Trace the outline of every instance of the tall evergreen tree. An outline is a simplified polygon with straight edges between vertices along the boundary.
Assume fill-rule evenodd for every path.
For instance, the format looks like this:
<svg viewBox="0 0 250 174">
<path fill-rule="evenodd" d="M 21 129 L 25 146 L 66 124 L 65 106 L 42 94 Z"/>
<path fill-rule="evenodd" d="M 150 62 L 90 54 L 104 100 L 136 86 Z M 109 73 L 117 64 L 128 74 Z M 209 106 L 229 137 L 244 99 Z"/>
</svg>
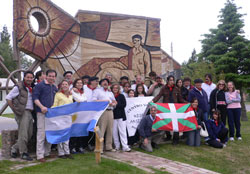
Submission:
<svg viewBox="0 0 250 174">
<path fill-rule="evenodd" d="M 239 13 L 238 10 L 241 9 L 237 7 L 233 0 L 227 0 L 223 9 L 221 9 L 219 19 L 219 24 L 216 29 L 210 29 L 210 33 L 204 35 L 205 38 L 201 41 L 202 45 L 202 50 L 199 56 L 199 59 L 214 63 L 216 72 L 216 74 L 224 73 L 226 81 L 234 81 L 236 86 L 241 92 L 242 97 L 242 90 L 250 85 L 250 41 L 245 38 L 243 29 L 244 25 L 244 22 L 242 18 L 244 15 Z M 242 99 L 242 104 L 243 108 L 242 117 L 243 120 L 247 120 L 245 105 Z"/>
<path fill-rule="evenodd" d="M 15 70 L 17 67 L 16 63 L 13 58 L 13 52 L 12 48 L 10 44 L 10 35 L 6 26 L 4 26 L 2 32 L 0 34 L 0 55 L 4 58 L 4 62 L 5 66 L 9 69 L 10 72 Z M 5 77 L 5 79 L 8 75 L 1 69 L 0 70 L 0 77 Z"/>
</svg>

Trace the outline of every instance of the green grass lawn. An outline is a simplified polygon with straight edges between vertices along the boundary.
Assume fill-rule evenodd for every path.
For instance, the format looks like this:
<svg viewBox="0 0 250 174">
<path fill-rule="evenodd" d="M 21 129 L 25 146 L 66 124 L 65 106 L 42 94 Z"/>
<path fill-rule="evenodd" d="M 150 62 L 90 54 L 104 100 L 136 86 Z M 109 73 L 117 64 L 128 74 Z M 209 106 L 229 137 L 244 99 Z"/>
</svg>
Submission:
<svg viewBox="0 0 250 174">
<path fill-rule="evenodd" d="M 183 142 L 176 146 L 173 146 L 169 141 L 169 144 L 164 144 L 160 145 L 160 149 L 155 150 L 153 153 L 149 153 L 152 155 L 163 157 L 168 159 L 186 163 L 199 167 L 200 167 L 221 173 L 226 174 L 250 174 L 250 121 L 246 122 L 242 122 L 241 131 L 243 141 L 228 142 L 227 147 L 222 149 L 216 149 L 208 146 L 203 143 L 200 147 L 189 147 Z M 248 112 L 248 117 L 250 120 L 250 112 Z"/>
<path fill-rule="evenodd" d="M 15 117 L 14 114 L 5 114 L 1 115 L 2 117 L 13 118 Z"/>
<path fill-rule="evenodd" d="M 142 174 L 147 173 L 137 168 L 124 163 L 122 163 L 115 161 L 103 158 L 102 157 L 102 162 L 98 165 L 95 161 L 95 154 L 93 153 L 85 153 L 87 154 L 79 155 L 74 155 L 74 159 L 73 160 L 69 159 L 58 159 L 54 161 L 36 165 L 37 166 L 28 167 L 20 169 L 21 170 L 13 171 L 9 170 L 10 167 L 16 164 L 15 162 L 5 161 L 0 161 L 0 173 L 2 174 L 6 173 L 11 174 L 82 174 L 80 173 L 87 174 L 128 174 Z M 160 174 L 162 172 L 156 172 Z"/>
</svg>

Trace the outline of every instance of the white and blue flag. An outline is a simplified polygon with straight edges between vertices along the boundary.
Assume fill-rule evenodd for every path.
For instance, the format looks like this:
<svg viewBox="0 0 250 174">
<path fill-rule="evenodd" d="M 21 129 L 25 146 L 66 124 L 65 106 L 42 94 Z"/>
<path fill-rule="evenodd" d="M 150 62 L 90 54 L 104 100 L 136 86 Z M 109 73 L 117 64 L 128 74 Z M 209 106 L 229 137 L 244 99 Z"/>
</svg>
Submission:
<svg viewBox="0 0 250 174">
<path fill-rule="evenodd" d="M 46 138 L 48 142 L 52 144 L 56 144 L 67 141 L 71 137 L 88 136 L 88 132 L 90 131 L 94 132 L 94 129 L 100 117 L 105 110 L 108 106 L 109 102 L 83 102 L 79 103 L 75 102 L 70 104 L 60 106 L 53 108 L 49 108 L 45 116 L 45 126 Z"/>
</svg>

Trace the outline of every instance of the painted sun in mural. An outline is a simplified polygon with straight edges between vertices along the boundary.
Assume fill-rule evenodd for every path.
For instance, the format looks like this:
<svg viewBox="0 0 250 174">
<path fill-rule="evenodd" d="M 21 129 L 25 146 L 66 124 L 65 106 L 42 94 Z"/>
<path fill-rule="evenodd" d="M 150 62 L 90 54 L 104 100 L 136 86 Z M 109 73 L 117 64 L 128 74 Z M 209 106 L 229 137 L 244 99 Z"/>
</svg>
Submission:
<svg viewBox="0 0 250 174">
<path fill-rule="evenodd" d="M 18 31 L 16 36 L 20 50 L 26 52 L 24 53 L 29 54 L 36 59 L 45 61 L 46 59 L 51 58 L 58 59 L 65 58 L 65 59 L 74 53 L 77 48 L 80 41 L 80 26 L 79 22 L 69 15 L 64 15 L 61 9 L 50 1 L 38 0 L 14 0 L 14 8 L 18 10 L 14 10 L 14 31 Z M 36 30 L 32 25 L 31 19 L 32 15 L 38 22 L 38 29 Z"/>
</svg>

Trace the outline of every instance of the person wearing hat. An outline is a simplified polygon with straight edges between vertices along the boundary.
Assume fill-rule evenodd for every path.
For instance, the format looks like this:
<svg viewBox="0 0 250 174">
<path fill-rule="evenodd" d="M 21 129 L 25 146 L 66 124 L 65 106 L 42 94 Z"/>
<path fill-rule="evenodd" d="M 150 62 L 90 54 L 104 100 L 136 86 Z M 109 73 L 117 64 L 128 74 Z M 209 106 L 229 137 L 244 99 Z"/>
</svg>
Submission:
<svg viewBox="0 0 250 174">
<path fill-rule="evenodd" d="M 191 90 L 195 87 L 191 84 L 191 79 L 189 77 L 185 77 L 183 80 L 183 86 L 190 91 Z"/>
<path fill-rule="evenodd" d="M 109 106 L 108 107 L 104 112 L 100 118 L 97 124 L 98 125 L 100 129 L 101 137 L 104 137 L 105 134 L 105 150 L 108 151 L 116 151 L 112 147 L 113 125 L 114 116 L 113 114 L 113 110 L 117 104 L 116 100 L 113 93 L 108 90 L 109 84 L 109 80 L 105 78 L 98 83 L 102 86 L 101 87 L 94 91 L 93 97 L 93 101 L 107 101 L 109 102 Z M 103 145 L 102 143 L 101 152 L 102 154 L 103 152 Z"/>
<path fill-rule="evenodd" d="M 81 76 L 83 77 L 81 78 L 83 82 L 83 85 L 87 85 L 89 81 L 90 77 L 89 75 L 83 75 L 85 76 Z"/>
<path fill-rule="evenodd" d="M 95 76 L 91 77 L 90 76 L 88 84 L 83 86 L 84 91 L 87 98 L 87 102 L 89 102 L 93 101 L 93 94 L 95 90 L 96 90 L 98 86 L 98 82 L 99 78 Z"/>
<path fill-rule="evenodd" d="M 136 90 L 136 86 L 139 84 L 142 84 L 146 93 L 147 93 L 148 89 L 148 88 L 144 83 L 144 78 L 140 75 L 136 75 L 136 79 L 135 84 L 131 85 L 131 89 Z"/>
<path fill-rule="evenodd" d="M 129 82 L 129 78 L 126 76 L 122 76 L 120 79 L 120 89 L 121 93 L 123 93 L 123 89 L 125 84 L 128 82 Z"/>
<path fill-rule="evenodd" d="M 203 82 L 203 80 L 199 79 L 195 79 L 194 82 L 195 86 L 189 93 L 188 97 L 188 101 L 190 102 L 194 99 L 192 98 L 197 98 L 198 100 L 198 108 L 202 110 L 203 112 L 204 120 L 207 121 L 208 119 L 208 99 L 207 94 L 201 87 L 201 86 Z"/>
<path fill-rule="evenodd" d="M 70 91 L 73 87 L 73 78 L 72 80 L 73 76 L 73 72 L 71 71 L 66 71 L 66 73 L 65 71 L 63 75 L 64 79 L 64 80 L 68 81 L 70 86 L 69 87 Z M 61 87 L 61 82 L 58 86 L 58 89 L 62 88 Z"/>
<path fill-rule="evenodd" d="M 156 76 L 155 81 L 150 87 L 147 93 L 148 96 L 152 96 L 156 97 L 160 92 L 160 91 L 164 84 L 163 83 L 161 76 Z M 163 101 L 163 97 L 161 97 L 158 101 L 158 103 L 162 103 Z"/>
</svg>

